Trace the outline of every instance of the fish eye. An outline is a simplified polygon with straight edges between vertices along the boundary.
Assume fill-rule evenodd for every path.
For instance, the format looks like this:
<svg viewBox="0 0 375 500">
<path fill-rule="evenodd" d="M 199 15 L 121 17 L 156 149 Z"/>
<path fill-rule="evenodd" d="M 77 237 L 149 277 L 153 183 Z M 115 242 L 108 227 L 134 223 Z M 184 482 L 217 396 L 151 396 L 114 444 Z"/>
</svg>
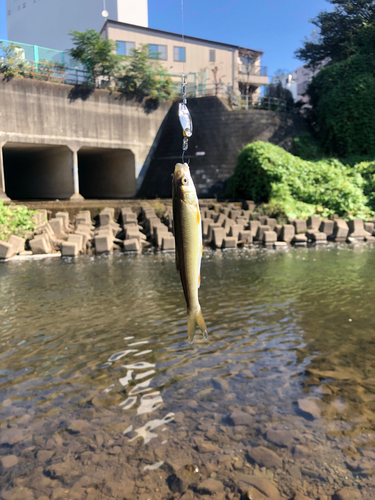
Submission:
<svg viewBox="0 0 375 500">
<path fill-rule="evenodd" d="M 187 185 L 188 181 L 189 180 L 185 177 L 183 177 L 181 181 L 181 182 L 183 185 Z"/>
</svg>

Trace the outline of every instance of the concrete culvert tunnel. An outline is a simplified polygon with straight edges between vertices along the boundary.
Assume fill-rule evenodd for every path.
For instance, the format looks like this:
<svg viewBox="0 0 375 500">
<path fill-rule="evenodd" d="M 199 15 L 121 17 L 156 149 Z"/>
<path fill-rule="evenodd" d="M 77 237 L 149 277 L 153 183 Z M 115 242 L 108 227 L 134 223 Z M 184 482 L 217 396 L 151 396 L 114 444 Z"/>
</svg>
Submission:
<svg viewBox="0 0 375 500">
<path fill-rule="evenodd" d="M 80 194 L 85 198 L 104 199 L 133 197 L 136 192 L 135 161 L 134 155 L 130 150 L 84 147 L 78 151 L 78 163 Z"/>
<path fill-rule="evenodd" d="M 68 199 L 74 194 L 73 169 L 73 153 L 67 146 L 61 146 L 19 143 L 8 143 L 3 146 L 3 154 L 5 189 L 7 196 L 12 199 L 18 200 L 41 199 Z"/>
</svg>

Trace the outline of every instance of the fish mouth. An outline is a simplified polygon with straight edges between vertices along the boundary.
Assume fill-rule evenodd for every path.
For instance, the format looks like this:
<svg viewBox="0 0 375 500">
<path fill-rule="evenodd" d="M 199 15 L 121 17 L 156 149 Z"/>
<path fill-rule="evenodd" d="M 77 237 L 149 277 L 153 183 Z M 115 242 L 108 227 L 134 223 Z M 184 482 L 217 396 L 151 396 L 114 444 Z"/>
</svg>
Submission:
<svg viewBox="0 0 375 500">
<path fill-rule="evenodd" d="M 186 163 L 182 164 L 183 163 L 177 163 L 175 166 L 175 175 L 178 175 L 187 174 L 189 171 L 190 170 L 188 165 Z"/>
</svg>

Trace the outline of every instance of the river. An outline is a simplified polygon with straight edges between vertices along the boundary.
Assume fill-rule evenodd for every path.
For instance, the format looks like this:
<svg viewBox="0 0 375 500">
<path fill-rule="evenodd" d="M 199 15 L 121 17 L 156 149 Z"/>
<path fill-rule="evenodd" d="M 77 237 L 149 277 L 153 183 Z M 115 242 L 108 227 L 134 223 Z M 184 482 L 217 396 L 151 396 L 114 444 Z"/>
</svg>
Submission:
<svg viewBox="0 0 375 500">
<path fill-rule="evenodd" d="M 375 248 L 364 246 L 329 246 L 322 248 L 304 248 L 276 251 L 249 249 L 234 251 L 204 251 L 200 300 L 209 335 L 206 342 L 198 331 L 193 346 L 187 343 L 186 308 L 173 254 L 120 255 L 6 263 L 0 264 L 0 495 L 4 500 L 89 499 L 239 499 L 248 492 L 253 499 L 289 499 L 300 494 L 312 499 L 331 499 L 339 491 L 353 492 L 352 498 L 375 499 L 375 279 Z"/>
</svg>

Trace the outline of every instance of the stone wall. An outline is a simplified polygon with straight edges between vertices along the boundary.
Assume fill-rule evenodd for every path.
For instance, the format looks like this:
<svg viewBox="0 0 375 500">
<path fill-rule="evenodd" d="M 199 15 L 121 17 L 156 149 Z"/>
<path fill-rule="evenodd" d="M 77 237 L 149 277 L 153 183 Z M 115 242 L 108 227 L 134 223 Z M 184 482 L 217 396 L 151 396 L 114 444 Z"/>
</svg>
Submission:
<svg viewBox="0 0 375 500">
<path fill-rule="evenodd" d="M 238 154 L 246 144 L 259 140 L 267 141 L 290 150 L 292 146 L 293 137 L 308 131 L 307 123 L 299 116 L 292 114 L 275 112 L 264 110 L 231 110 L 224 102 L 214 96 L 194 99 L 189 99 L 188 106 L 192 116 L 194 129 L 192 137 L 189 141 L 189 148 L 184 158 L 189 162 L 197 192 L 202 197 L 214 196 L 225 192 L 227 181 L 234 171 Z M 174 103 L 168 114 L 157 146 L 151 160 L 141 188 L 138 195 L 145 197 L 171 197 L 171 175 L 174 170 L 175 163 L 181 161 L 181 155 L 182 133 L 177 114 L 178 103 Z"/>
</svg>

